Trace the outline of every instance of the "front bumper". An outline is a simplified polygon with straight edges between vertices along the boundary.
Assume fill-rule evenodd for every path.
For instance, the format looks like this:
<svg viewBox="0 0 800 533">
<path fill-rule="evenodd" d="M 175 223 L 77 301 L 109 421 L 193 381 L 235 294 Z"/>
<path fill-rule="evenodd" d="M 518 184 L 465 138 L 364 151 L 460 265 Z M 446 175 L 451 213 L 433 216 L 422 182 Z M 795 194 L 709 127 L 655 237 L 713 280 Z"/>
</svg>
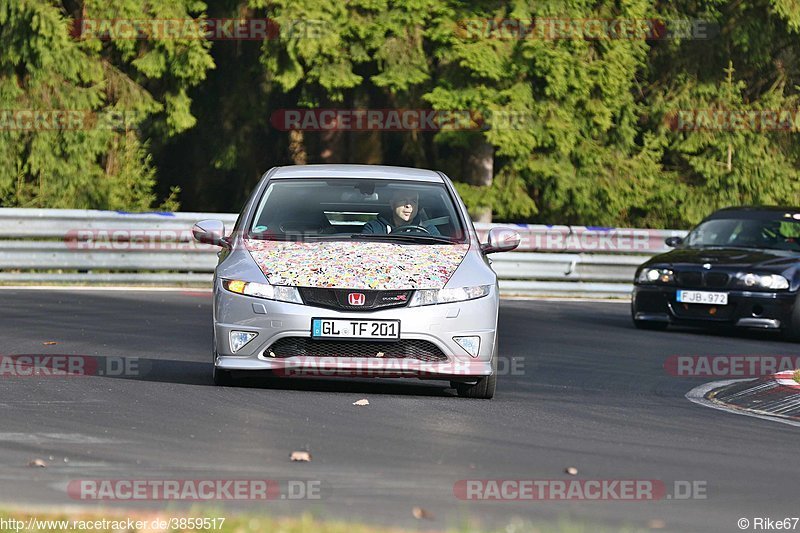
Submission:
<svg viewBox="0 0 800 533">
<path fill-rule="evenodd" d="M 498 297 L 495 286 L 486 297 L 468 301 L 419 307 L 403 307 L 364 312 L 346 312 L 311 306 L 274 301 L 236 294 L 217 286 L 215 290 L 214 314 L 215 362 L 218 368 L 226 370 L 265 370 L 277 375 L 291 376 L 295 375 L 391 377 L 415 377 L 425 379 L 446 379 L 467 381 L 492 374 L 492 359 L 495 355 Z M 393 357 L 352 357 L 346 352 L 334 357 L 323 357 L 311 355 L 275 358 L 270 349 L 280 339 L 304 341 L 311 338 L 311 318 L 384 319 L 400 319 L 400 340 L 424 341 L 435 346 L 441 354 L 438 360 Z M 235 353 L 229 348 L 229 333 L 234 330 L 258 333 L 255 338 Z M 472 356 L 452 339 L 457 336 L 480 336 L 480 346 L 477 356 Z M 361 348 L 371 341 L 351 341 Z"/>
<path fill-rule="evenodd" d="M 709 290 L 728 293 L 728 304 L 723 306 L 700 304 L 689 304 L 677 302 L 676 293 L 681 287 L 636 285 L 632 294 L 632 312 L 634 320 L 641 320 L 694 325 L 725 325 L 741 327 L 765 329 L 780 329 L 786 325 L 790 319 L 797 296 L 796 292 L 777 291 L 771 292 L 716 289 L 689 289 L 693 290 Z"/>
</svg>

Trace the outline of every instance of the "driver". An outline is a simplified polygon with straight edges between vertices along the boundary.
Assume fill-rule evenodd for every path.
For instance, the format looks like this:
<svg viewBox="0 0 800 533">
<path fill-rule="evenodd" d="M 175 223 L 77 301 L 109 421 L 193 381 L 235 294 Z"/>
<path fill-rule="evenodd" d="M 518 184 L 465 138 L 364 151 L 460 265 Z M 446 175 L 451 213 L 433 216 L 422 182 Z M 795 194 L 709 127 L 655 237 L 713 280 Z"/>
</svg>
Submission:
<svg viewBox="0 0 800 533">
<path fill-rule="evenodd" d="M 394 230 L 406 226 L 421 226 L 425 228 L 430 235 L 440 235 L 435 226 L 423 224 L 418 207 L 419 201 L 418 194 L 411 191 L 395 190 L 390 198 L 391 212 L 391 220 L 387 220 L 383 216 L 378 215 L 377 219 L 369 222 L 362 228 L 362 233 L 382 234 L 386 234 L 390 233 Z"/>
</svg>

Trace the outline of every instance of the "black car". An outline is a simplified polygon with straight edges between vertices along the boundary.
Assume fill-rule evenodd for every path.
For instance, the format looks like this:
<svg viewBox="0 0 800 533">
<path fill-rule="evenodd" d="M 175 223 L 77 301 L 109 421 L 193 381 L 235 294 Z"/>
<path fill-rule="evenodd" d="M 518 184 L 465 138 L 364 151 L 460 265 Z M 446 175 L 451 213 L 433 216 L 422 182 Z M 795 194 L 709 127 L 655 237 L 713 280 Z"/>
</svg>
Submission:
<svg viewBox="0 0 800 533">
<path fill-rule="evenodd" d="M 632 299 L 632 319 L 637 328 L 665 329 L 670 323 L 705 326 L 722 325 L 783 331 L 787 339 L 800 340 L 800 306 L 797 301 L 800 290 L 800 207 L 738 207 L 722 209 L 707 217 L 684 238 L 674 237 L 666 239 L 666 244 L 676 249 L 651 258 L 636 270 Z"/>
</svg>

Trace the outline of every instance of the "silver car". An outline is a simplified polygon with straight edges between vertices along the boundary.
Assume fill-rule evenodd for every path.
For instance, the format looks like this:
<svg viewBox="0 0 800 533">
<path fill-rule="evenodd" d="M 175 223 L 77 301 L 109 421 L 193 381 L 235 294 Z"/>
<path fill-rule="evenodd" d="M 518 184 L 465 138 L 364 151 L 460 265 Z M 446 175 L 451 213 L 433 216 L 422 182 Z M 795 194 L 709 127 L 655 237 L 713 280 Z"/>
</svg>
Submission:
<svg viewBox="0 0 800 533">
<path fill-rule="evenodd" d="M 485 244 L 480 242 L 466 210 L 451 181 L 441 172 L 408 168 L 359 165 L 310 165 L 272 168 L 263 177 L 242 210 L 232 232 L 227 237 L 222 221 L 208 220 L 197 223 L 192 230 L 197 241 L 222 246 L 214 278 L 213 327 L 214 383 L 228 386 L 236 376 L 261 369 L 278 376 L 350 376 L 405 377 L 448 380 L 461 397 L 492 398 L 496 387 L 498 348 L 497 328 L 499 297 L 497 279 L 485 255 L 515 249 L 520 237 L 513 229 L 491 228 Z"/>
</svg>

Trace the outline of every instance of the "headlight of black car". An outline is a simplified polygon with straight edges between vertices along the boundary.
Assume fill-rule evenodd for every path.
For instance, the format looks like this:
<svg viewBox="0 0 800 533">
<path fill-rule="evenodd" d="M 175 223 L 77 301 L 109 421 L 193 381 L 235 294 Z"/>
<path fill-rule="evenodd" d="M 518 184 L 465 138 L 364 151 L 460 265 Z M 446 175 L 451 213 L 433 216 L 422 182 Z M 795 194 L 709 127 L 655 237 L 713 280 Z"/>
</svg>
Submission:
<svg viewBox="0 0 800 533">
<path fill-rule="evenodd" d="M 735 277 L 738 285 L 747 289 L 760 290 L 768 289 L 772 290 L 789 289 L 789 281 L 783 276 L 775 274 L 738 273 Z"/>
<path fill-rule="evenodd" d="M 672 270 L 661 268 L 643 268 L 639 274 L 638 279 L 639 283 L 655 284 L 659 283 L 664 284 L 671 284 L 674 280 L 674 275 Z"/>
</svg>

